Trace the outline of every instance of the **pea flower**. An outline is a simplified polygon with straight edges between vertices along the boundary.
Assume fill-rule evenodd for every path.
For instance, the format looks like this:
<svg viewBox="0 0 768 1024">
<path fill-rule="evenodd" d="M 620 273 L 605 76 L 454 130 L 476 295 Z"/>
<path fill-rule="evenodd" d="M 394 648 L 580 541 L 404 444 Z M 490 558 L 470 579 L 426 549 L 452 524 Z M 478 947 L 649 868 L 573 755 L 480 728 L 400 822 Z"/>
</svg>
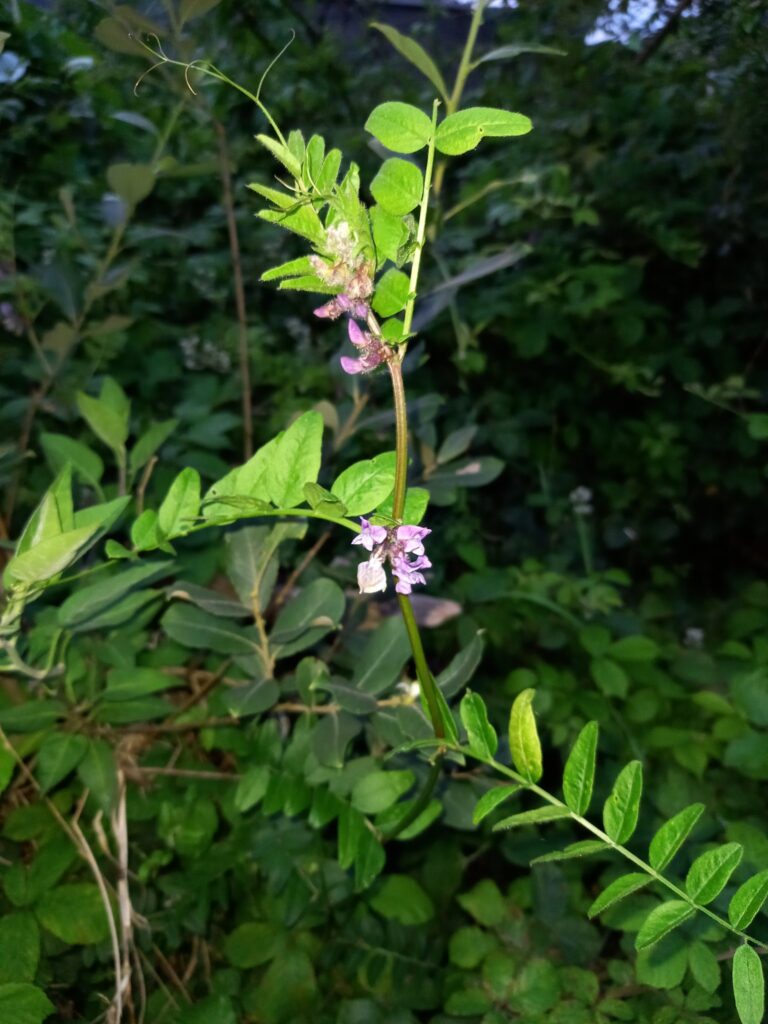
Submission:
<svg viewBox="0 0 768 1024">
<path fill-rule="evenodd" d="M 389 561 L 393 576 L 396 580 L 396 593 L 410 594 L 414 585 L 427 583 L 421 570 L 431 568 L 432 562 L 426 557 L 423 539 L 431 533 L 429 529 L 413 525 L 405 525 L 389 528 L 372 524 L 361 516 L 362 531 L 351 543 L 364 547 L 371 557 L 358 566 L 358 585 L 361 593 L 373 593 L 386 590 L 387 580 L 384 565 Z"/>
<path fill-rule="evenodd" d="M 342 356 L 340 362 L 344 371 L 349 374 L 357 374 L 370 372 L 387 359 L 389 354 L 388 346 L 380 339 L 368 332 L 362 330 L 354 319 L 349 319 L 348 330 L 350 340 L 359 350 L 359 358 L 354 358 Z"/>
</svg>

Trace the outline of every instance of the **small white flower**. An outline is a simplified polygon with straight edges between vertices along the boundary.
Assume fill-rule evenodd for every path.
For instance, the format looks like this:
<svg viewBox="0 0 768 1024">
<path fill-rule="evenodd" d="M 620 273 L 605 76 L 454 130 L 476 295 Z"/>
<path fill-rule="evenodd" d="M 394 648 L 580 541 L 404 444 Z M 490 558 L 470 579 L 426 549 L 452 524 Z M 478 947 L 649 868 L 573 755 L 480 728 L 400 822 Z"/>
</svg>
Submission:
<svg viewBox="0 0 768 1024">
<path fill-rule="evenodd" d="M 698 627 L 688 627 L 685 632 L 683 641 L 685 646 L 697 649 L 702 647 L 705 637 L 705 633 L 703 629 Z"/>
<path fill-rule="evenodd" d="M 375 556 L 368 560 L 368 561 L 358 564 L 357 577 L 360 593 L 367 594 L 378 592 L 386 590 L 387 580 L 385 571 L 380 561 Z"/>
</svg>

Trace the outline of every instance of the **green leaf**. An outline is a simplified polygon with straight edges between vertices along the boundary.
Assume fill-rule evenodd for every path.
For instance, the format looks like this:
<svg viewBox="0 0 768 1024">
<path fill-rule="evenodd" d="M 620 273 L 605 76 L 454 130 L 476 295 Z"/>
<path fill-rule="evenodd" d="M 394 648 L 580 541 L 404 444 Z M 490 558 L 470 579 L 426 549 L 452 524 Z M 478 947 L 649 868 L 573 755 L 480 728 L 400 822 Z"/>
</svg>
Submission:
<svg viewBox="0 0 768 1024">
<path fill-rule="evenodd" d="M 749 945 L 743 944 L 737 950 L 733 959 L 732 983 L 736 1007 L 741 1024 L 759 1024 L 763 1021 L 765 1006 L 765 986 L 762 966 L 760 958 L 756 951 Z"/>
<path fill-rule="evenodd" d="M 34 732 L 52 725 L 59 719 L 66 716 L 66 706 L 62 701 L 49 699 L 40 700 L 32 700 L 19 705 L 0 709 L 0 725 L 7 733 L 21 733 Z"/>
<path fill-rule="evenodd" d="M 123 449 L 129 433 L 128 416 L 123 410 L 109 405 L 103 398 L 103 388 L 101 398 L 95 398 L 82 392 L 76 393 L 75 399 L 79 411 L 91 429 L 101 441 L 116 453 L 120 453 Z"/>
<path fill-rule="evenodd" d="M 161 533 L 167 538 L 171 539 L 189 533 L 200 510 L 201 492 L 200 475 L 196 469 L 188 466 L 177 475 L 159 509 L 157 522 Z"/>
<path fill-rule="evenodd" d="M 623 698 L 627 696 L 629 688 L 629 679 L 623 668 L 614 661 L 606 657 L 600 657 L 591 659 L 590 666 L 590 672 L 595 683 L 601 691 L 607 696 Z"/>
<path fill-rule="evenodd" d="M 2 53 L 4 48 L 5 43 L 10 37 L 10 33 L 4 31 L 0 31 L 0 53 Z"/>
<path fill-rule="evenodd" d="M 113 747 L 106 740 L 92 739 L 88 741 L 88 748 L 85 755 L 78 765 L 78 775 L 83 785 L 88 789 L 102 809 L 109 814 L 116 804 L 118 793 L 117 765 Z"/>
<path fill-rule="evenodd" d="M 269 922 L 248 922 L 237 927 L 226 939 L 224 945 L 224 953 L 231 964 L 241 969 L 248 969 L 259 966 L 273 959 L 284 948 L 285 934 L 282 929 Z"/>
<path fill-rule="evenodd" d="M 694 908 L 684 901 L 680 900 L 669 900 L 655 907 L 648 916 L 641 927 L 636 938 L 635 949 L 641 950 L 649 947 L 657 942 L 689 918 L 695 913 Z"/>
<path fill-rule="evenodd" d="M 700 803 L 695 803 L 688 806 L 659 828 L 649 846 L 649 863 L 656 871 L 662 871 L 671 861 L 685 841 L 704 811 L 704 805 Z"/>
<path fill-rule="evenodd" d="M 639 635 L 622 637 L 611 645 L 609 652 L 613 657 L 626 662 L 649 662 L 655 660 L 659 653 L 658 645 L 650 638 Z"/>
<path fill-rule="evenodd" d="M 365 124 L 365 128 L 387 148 L 397 153 L 410 154 L 417 152 L 427 145 L 432 134 L 432 124 L 430 118 L 417 107 L 401 102 L 386 102 L 379 105 L 372 111 Z"/>
<path fill-rule="evenodd" d="M 220 654 L 239 655 L 258 655 L 260 651 L 258 637 L 253 627 L 242 627 L 208 614 L 193 606 L 181 603 L 175 603 L 170 607 L 161 620 L 161 625 L 172 639 L 188 648 L 212 651 Z"/>
<path fill-rule="evenodd" d="M 686 891 L 691 898 L 700 905 L 707 905 L 721 892 L 733 872 L 742 860 L 743 848 L 739 843 L 728 843 L 705 852 L 694 861 L 687 874 L 685 884 Z"/>
<path fill-rule="evenodd" d="M 365 814 L 377 814 L 388 809 L 393 805 L 412 788 L 415 778 L 412 771 L 404 770 L 402 771 L 376 771 L 363 776 L 354 786 L 351 799 L 353 807 Z"/>
<path fill-rule="evenodd" d="M 46 457 L 53 470 L 58 473 L 68 461 L 74 470 L 78 474 L 82 481 L 97 489 L 104 472 L 104 464 L 99 455 L 81 442 L 65 435 L 44 432 L 40 436 L 40 442 Z"/>
<path fill-rule="evenodd" d="M 302 177 L 301 161 L 291 152 L 289 148 L 278 141 L 264 134 L 260 134 L 255 137 L 289 172 L 296 180 Z"/>
<path fill-rule="evenodd" d="M 10 983 L 0 985 L 0 1020 L 5 1024 L 39 1024 L 52 1014 L 55 1008 L 42 990 L 30 984 L 24 983 Z"/>
<path fill-rule="evenodd" d="M 155 184 L 155 175 L 153 169 L 150 165 L 130 163 L 120 163 L 111 165 L 107 169 L 107 180 L 111 189 L 130 207 L 134 207 L 151 193 Z"/>
<path fill-rule="evenodd" d="M 323 765 L 334 768 L 342 768 L 347 747 L 351 741 L 360 731 L 361 726 L 358 720 L 351 715 L 344 712 L 336 714 L 326 714 L 312 732 L 311 743 L 312 750 L 319 762 Z M 349 867 L 353 861 L 346 864 L 341 866 Z"/>
<path fill-rule="evenodd" d="M 370 187 L 371 192 L 375 199 L 385 211 L 397 215 L 404 215 L 411 212 L 421 202 L 424 184 L 422 172 L 417 166 L 400 158 L 390 158 L 384 162 L 372 181 Z"/>
<path fill-rule="evenodd" d="M 409 278 L 401 271 L 391 267 L 378 280 L 372 301 L 373 310 L 383 317 L 390 317 L 403 310 L 407 302 L 409 293 Z"/>
<path fill-rule="evenodd" d="M 614 904 L 649 884 L 653 880 L 649 874 L 636 872 L 626 874 L 614 880 L 594 901 L 588 911 L 588 916 L 592 918 L 600 914 Z"/>
<path fill-rule="evenodd" d="M 16 558 L 44 540 L 57 536 L 63 532 L 71 530 L 74 526 L 74 518 L 72 497 L 71 468 L 70 464 L 65 464 L 36 507 L 26 523 L 16 546 Z"/>
<path fill-rule="evenodd" d="M 486 878 L 477 883 L 471 890 L 458 896 L 457 900 L 461 907 L 479 923 L 490 928 L 496 927 L 505 919 L 507 912 L 503 896 L 497 884 L 491 879 Z"/>
<path fill-rule="evenodd" d="M 245 813 L 258 804 L 263 798 L 267 790 L 271 775 L 270 768 L 266 765 L 256 765 L 248 770 L 239 781 L 236 789 L 234 801 L 236 807 L 241 813 Z"/>
<path fill-rule="evenodd" d="M 394 452 L 385 452 L 373 458 L 355 463 L 343 471 L 336 479 L 331 488 L 331 493 L 346 506 L 347 514 L 351 516 L 360 516 L 379 506 L 391 494 L 394 487 L 396 457 Z"/>
<path fill-rule="evenodd" d="M 442 74 L 434 61 L 420 44 L 411 38 L 401 33 L 391 26 L 376 22 L 372 22 L 371 27 L 381 32 L 394 48 L 423 74 L 434 86 L 442 98 L 447 102 L 448 98 L 448 92 Z"/>
<path fill-rule="evenodd" d="M 595 774 L 596 754 L 599 730 L 597 722 L 589 722 L 581 730 L 574 744 L 565 766 L 563 781 L 563 790 L 566 804 L 578 815 L 583 816 L 588 810 L 591 800 Z"/>
<path fill-rule="evenodd" d="M 472 71 L 483 63 L 501 60 L 513 59 L 522 54 L 538 54 L 562 56 L 567 56 L 566 51 L 556 48 L 539 44 L 509 44 L 494 49 L 484 54 L 471 64 Z"/>
<path fill-rule="evenodd" d="M 552 852 L 542 855 L 531 860 L 532 865 L 541 863 L 556 862 L 573 859 L 577 859 L 610 850 L 607 844 L 599 840 L 584 840 L 569 845 L 562 850 Z"/>
<path fill-rule="evenodd" d="M 286 657 L 315 643 L 340 624 L 345 608 L 345 599 L 343 591 L 332 579 L 318 578 L 309 584 L 280 611 L 270 634 L 270 642 L 274 647 L 275 657 Z"/>
<path fill-rule="evenodd" d="M 476 805 L 473 814 L 473 823 L 477 825 L 494 810 L 504 802 L 520 791 L 522 787 L 515 785 L 508 785 L 504 784 L 489 790 L 481 796 Z"/>
<path fill-rule="evenodd" d="M 472 678 L 482 658 L 484 647 L 482 631 L 478 631 L 469 643 L 455 655 L 446 668 L 436 677 L 436 681 L 444 697 L 450 698 L 460 691 Z"/>
<path fill-rule="evenodd" d="M 267 464 L 265 474 L 266 490 L 271 501 L 279 508 L 286 508 L 304 504 L 304 485 L 308 482 L 316 482 L 320 467 L 323 426 L 322 414 L 314 410 L 309 410 L 293 422 L 277 441 L 275 450 Z"/>
<path fill-rule="evenodd" d="M 451 114 L 439 124 L 435 138 L 435 146 L 441 152 L 448 155 L 460 155 L 474 149 L 484 137 L 507 137 L 524 135 L 530 132 L 533 126 L 529 118 L 521 114 L 495 108 L 473 107 Z"/>
<path fill-rule="evenodd" d="M 429 491 L 424 488 L 414 487 L 409 487 L 406 492 L 405 503 L 402 518 L 403 524 L 418 525 L 422 521 L 428 505 L 430 496 Z M 377 506 L 375 514 L 371 518 L 375 524 L 391 525 L 393 518 L 393 495 L 391 495 Z"/>
<path fill-rule="evenodd" d="M 429 896 L 413 878 L 407 875 L 393 874 L 386 877 L 376 892 L 370 899 L 371 906 L 384 918 L 397 921 L 401 924 L 412 926 L 425 924 L 434 917 L 434 906 Z"/>
<path fill-rule="evenodd" d="M 167 574 L 172 563 L 167 561 L 135 565 L 119 570 L 109 578 L 83 587 L 72 594 L 61 604 L 58 614 L 59 624 L 64 628 L 75 631 L 83 631 L 88 628 L 92 620 L 114 606 L 123 598 L 134 590 Z"/>
<path fill-rule="evenodd" d="M 721 972 L 719 962 L 709 946 L 699 940 L 691 944 L 688 950 L 689 965 L 694 978 L 699 985 L 710 994 L 716 992 L 721 982 Z"/>
<path fill-rule="evenodd" d="M 404 666 L 410 656 L 410 647 L 407 634 L 402 619 L 398 614 L 387 618 L 373 633 L 360 653 L 353 682 L 355 689 L 377 697 L 397 682 Z"/>
<path fill-rule="evenodd" d="M 489 721 L 486 705 L 478 694 L 468 691 L 463 698 L 460 705 L 460 717 L 466 731 L 471 751 L 482 758 L 492 758 L 498 748 L 498 741 L 495 731 Z"/>
<path fill-rule="evenodd" d="M 21 912 L 6 915 L 0 919 L 0 985 L 10 982 L 29 982 L 34 980 L 37 970 L 40 954 L 40 938 L 38 925 L 33 915 L 27 912 Z"/>
<path fill-rule="evenodd" d="M 621 845 L 629 839 L 636 828 L 642 792 L 642 764 L 638 761 L 632 761 L 622 769 L 616 780 L 612 791 L 605 803 L 603 811 L 603 819 L 605 831 L 614 842 Z"/>
<path fill-rule="evenodd" d="M 147 429 L 136 441 L 131 450 L 129 458 L 129 472 L 132 477 L 143 467 L 160 448 L 175 430 L 179 421 L 175 419 L 169 419 L 163 421 L 152 423 Z"/>
<path fill-rule="evenodd" d="M 110 701 L 131 700 L 184 685 L 184 679 L 167 674 L 158 669 L 134 666 L 127 668 L 110 669 L 107 673 L 106 689 L 104 693 L 104 699 Z"/>
<path fill-rule="evenodd" d="M 209 12 L 219 4 L 222 0 L 181 0 L 179 7 L 179 23 L 181 27 L 188 21 L 201 16 Z"/>
<path fill-rule="evenodd" d="M 523 826 L 545 824 L 571 817 L 568 808 L 548 805 L 534 809 L 519 813 L 502 820 L 492 827 L 494 832 Z"/>
<path fill-rule="evenodd" d="M 87 737 L 71 733 L 59 732 L 48 736 L 43 742 L 38 753 L 38 779 L 42 789 L 45 793 L 54 787 L 75 769 L 87 752 L 88 746 Z"/>
<path fill-rule="evenodd" d="M 46 929 L 62 941 L 70 945 L 87 945 L 99 943 L 109 936 L 109 927 L 104 904 L 99 890 L 94 883 L 75 883 L 60 886 L 45 893 L 37 904 L 36 911 L 39 920 Z"/>
<path fill-rule="evenodd" d="M 541 745 L 539 739 L 532 705 L 535 694 L 534 689 L 526 689 L 516 697 L 511 710 L 509 725 L 509 741 L 513 761 L 518 772 L 530 782 L 537 782 L 543 773 Z"/>
<path fill-rule="evenodd" d="M 398 262 L 398 255 L 402 246 L 406 241 L 409 235 L 408 226 L 403 217 L 389 213 L 378 205 L 374 205 L 369 211 L 374 243 L 377 254 L 377 265 L 381 266 L 388 259 L 394 262 Z"/>
<path fill-rule="evenodd" d="M 737 930 L 743 930 L 749 926 L 768 898 L 768 868 L 753 876 L 741 885 L 734 894 L 729 904 L 728 915 L 731 923 Z"/>
<path fill-rule="evenodd" d="M 451 936 L 449 946 L 449 958 L 451 963 L 466 969 L 472 969 L 478 966 L 489 952 L 496 947 L 496 938 L 487 932 L 475 926 L 467 926 L 458 929 Z"/>
<path fill-rule="evenodd" d="M 6 585 L 21 584 L 41 584 L 55 577 L 76 559 L 98 532 L 98 527 L 94 525 L 77 528 L 43 540 L 22 554 L 14 557 L 7 565 L 3 578 Z"/>
<path fill-rule="evenodd" d="M 277 958 L 273 959 L 254 991 L 254 997 L 258 1006 L 258 1019 L 265 1024 L 290 1024 L 295 1021 L 306 1020 L 318 1000 L 317 983 L 312 961 L 305 950 L 297 946 L 288 946 Z M 193 1024 L 218 1024 L 207 1016 Z M 231 1024 L 244 1018 L 239 1015 L 232 1018 Z"/>
</svg>

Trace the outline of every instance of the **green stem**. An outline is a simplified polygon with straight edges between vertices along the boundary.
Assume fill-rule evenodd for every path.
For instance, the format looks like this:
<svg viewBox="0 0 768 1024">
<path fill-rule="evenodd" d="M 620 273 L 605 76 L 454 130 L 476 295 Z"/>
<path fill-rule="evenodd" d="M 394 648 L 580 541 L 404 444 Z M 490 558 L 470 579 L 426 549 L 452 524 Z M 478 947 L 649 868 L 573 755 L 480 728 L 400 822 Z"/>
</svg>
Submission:
<svg viewBox="0 0 768 1024">
<path fill-rule="evenodd" d="M 407 411 L 401 361 L 396 357 L 390 360 L 388 364 L 392 385 L 396 432 L 396 452 L 395 479 L 393 495 L 393 517 L 396 521 L 400 521 L 404 513 L 407 480 L 408 458 L 408 434 Z"/>
<path fill-rule="evenodd" d="M 437 123 L 437 113 L 440 101 L 436 99 L 433 104 L 432 117 L 432 132 L 428 148 L 424 179 L 424 185 L 420 207 L 415 250 L 412 263 L 409 284 L 409 295 L 405 309 L 403 331 L 406 342 L 410 333 L 414 311 L 421 264 L 422 253 L 426 237 L 426 228 L 430 193 L 433 173 L 435 146 L 435 135 Z"/>
<path fill-rule="evenodd" d="M 426 701 L 435 734 L 439 738 L 444 738 L 445 734 L 436 683 L 426 660 L 420 634 L 410 599 L 404 595 L 398 595 L 398 600 L 412 651 L 416 673 Z"/>
<path fill-rule="evenodd" d="M 439 753 L 432 765 L 427 780 L 422 790 L 409 810 L 392 830 L 382 836 L 383 842 L 387 842 L 395 838 L 417 819 L 427 806 L 440 776 L 443 754 Z"/>
</svg>

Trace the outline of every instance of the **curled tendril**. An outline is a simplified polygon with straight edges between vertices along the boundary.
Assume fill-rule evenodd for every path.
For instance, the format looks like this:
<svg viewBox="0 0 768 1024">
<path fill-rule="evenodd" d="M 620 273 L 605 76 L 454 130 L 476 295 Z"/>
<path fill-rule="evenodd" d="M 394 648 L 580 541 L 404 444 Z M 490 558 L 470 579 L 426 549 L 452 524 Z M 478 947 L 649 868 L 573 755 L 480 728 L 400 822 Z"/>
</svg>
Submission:
<svg viewBox="0 0 768 1024">
<path fill-rule="evenodd" d="M 167 64 L 184 68 L 185 85 L 193 95 L 198 95 L 190 80 L 190 71 L 196 71 L 214 78 L 236 89 L 252 101 L 265 116 L 280 142 L 285 145 L 286 141 L 276 122 L 260 97 L 263 86 L 269 73 L 295 39 L 295 32 L 291 31 L 289 40 L 270 62 L 262 74 L 255 94 L 230 78 L 210 61 L 201 59 L 186 62 L 171 58 L 164 52 L 159 37 L 152 32 L 147 36 L 154 41 L 155 49 L 143 39 L 129 32 L 130 38 L 157 59 L 154 64 L 141 74 L 134 85 L 134 94 L 138 94 L 138 89 L 143 80 L 158 67 Z"/>
</svg>

